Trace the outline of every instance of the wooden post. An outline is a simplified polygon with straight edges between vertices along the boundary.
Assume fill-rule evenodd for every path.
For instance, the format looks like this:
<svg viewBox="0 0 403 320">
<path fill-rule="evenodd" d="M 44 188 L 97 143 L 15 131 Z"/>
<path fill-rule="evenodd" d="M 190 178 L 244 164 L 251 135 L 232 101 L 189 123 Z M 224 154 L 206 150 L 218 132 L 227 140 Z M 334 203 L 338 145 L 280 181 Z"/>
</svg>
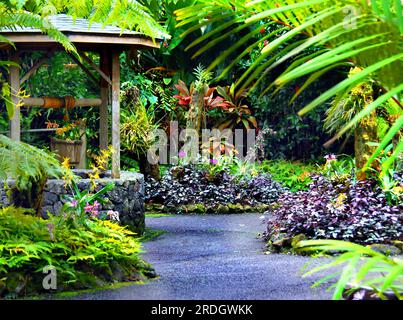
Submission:
<svg viewBox="0 0 403 320">
<path fill-rule="evenodd" d="M 102 101 L 100 107 L 99 133 L 99 139 L 100 149 L 107 149 L 108 145 L 108 136 L 109 126 L 108 115 L 109 95 L 110 91 L 109 90 L 109 84 L 105 80 L 101 78 L 100 83 L 100 96 Z M 103 49 L 100 53 L 100 68 L 106 75 L 110 76 L 110 53 Z"/>
<path fill-rule="evenodd" d="M 20 75 L 19 68 L 13 66 L 9 66 L 10 80 L 10 86 L 12 95 L 12 99 L 14 106 L 14 115 L 10 122 L 10 138 L 16 141 L 20 141 L 20 108 L 18 107 L 19 99 L 18 95 L 20 90 Z M 9 60 L 19 64 L 19 56 L 18 51 L 11 51 L 10 53 Z"/>
<path fill-rule="evenodd" d="M 82 144 L 80 156 L 80 161 L 78 165 L 77 166 L 78 169 L 86 169 L 86 161 L 87 145 L 86 130 L 86 126 L 84 125 L 80 125 L 80 129 L 79 127 L 81 138 Z"/>
<path fill-rule="evenodd" d="M 112 145 L 114 149 L 114 153 L 112 155 L 112 178 L 120 178 L 120 104 L 119 100 L 120 96 L 120 69 L 119 52 L 115 50 L 112 54 Z"/>
</svg>

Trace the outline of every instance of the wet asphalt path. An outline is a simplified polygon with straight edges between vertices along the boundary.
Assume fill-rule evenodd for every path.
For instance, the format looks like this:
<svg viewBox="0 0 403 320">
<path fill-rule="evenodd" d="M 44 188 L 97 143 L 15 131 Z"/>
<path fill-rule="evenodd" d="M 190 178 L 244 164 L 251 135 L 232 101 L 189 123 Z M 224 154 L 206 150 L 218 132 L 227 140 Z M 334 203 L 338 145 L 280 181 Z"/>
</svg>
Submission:
<svg viewBox="0 0 403 320">
<path fill-rule="evenodd" d="M 144 258 L 153 265 L 160 277 L 141 285 L 136 284 L 111 290 L 104 290 L 78 295 L 73 299 L 144 299 L 148 300 L 203 299 L 225 300 L 240 299 L 330 299 L 330 293 L 325 292 L 325 288 L 311 288 L 312 283 L 321 277 L 317 275 L 302 279 L 302 267 L 313 258 L 280 254 L 264 254 L 264 242 L 257 237 L 258 233 L 264 231 L 265 226 L 262 221 L 260 214 L 239 214 L 233 215 L 175 215 L 167 217 L 148 217 L 146 221 L 147 227 L 164 230 L 166 233 L 144 244 Z M 315 264 L 322 262 L 315 260 Z"/>
</svg>

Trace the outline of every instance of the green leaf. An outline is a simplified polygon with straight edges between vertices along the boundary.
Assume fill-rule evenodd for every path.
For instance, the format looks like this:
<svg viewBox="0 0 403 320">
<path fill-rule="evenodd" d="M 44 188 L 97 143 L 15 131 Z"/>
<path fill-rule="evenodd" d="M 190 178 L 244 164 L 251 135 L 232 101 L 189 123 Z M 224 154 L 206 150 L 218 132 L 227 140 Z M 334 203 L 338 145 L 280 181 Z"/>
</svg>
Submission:
<svg viewBox="0 0 403 320">
<path fill-rule="evenodd" d="M 169 85 L 172 81 L 172 78 L 163 78 L 163 81 L 165 85 Z"/>
<path fill-rule="evenodd" d="M 399 54 L 391 56 L 372 65 L 355 74 L 349 78 L 344 80 L 321 95 L 297 113 L 300 116 L 310 111 L 322 103 L 326 102 L 330 98 L 339 92 L 343 89 L 354 84 L 359 84 L 366 80 L 369 75 L 375 71 L 395 61 L 399 60 L 403 58 L 403 53 L 399 53 Z"/>
<path fill-rule="evenodd" d="M 392 287 L 395 281 L 396 281 L 403 276 L 403 265 L 398 265 L 394 267 L 390 270 L 390 271 L 383 283 L 380 289 L 382 293 L 386 291 L 391 287 Z"/>
<path fill-rule="evenodd" d="M 280 6 L 280 7 L 272 9 L 253 15 L 249 18 L 244 21 L 247 23 L 256 22 L 256 21 L 265 19 L 275 15 L 282 12 L 289 11 L 305 7 L 308 7 L 312 5 L 327 2 L 326 0 L 312 0 L 310 1 L 306 1 L 289 5 Z M 251 2 L 246 4 L 246 6 L 248 6 L 253 7 L 257 2 L 253 1 Z"/>
</svg>

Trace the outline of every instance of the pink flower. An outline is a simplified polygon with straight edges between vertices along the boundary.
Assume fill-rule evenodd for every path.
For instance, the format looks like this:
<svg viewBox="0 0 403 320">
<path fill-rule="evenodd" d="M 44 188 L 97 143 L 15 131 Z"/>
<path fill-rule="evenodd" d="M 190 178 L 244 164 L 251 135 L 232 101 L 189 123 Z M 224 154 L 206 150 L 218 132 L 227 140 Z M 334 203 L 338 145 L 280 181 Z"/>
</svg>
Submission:
<svg viewBox="0 0 403 320">
<path fill-rule="evenodd" d="M 332 154 L 328 155 L 324 156 L 324 157 L 326 160 L 327 161 L 333 161 L 337 160 L 336 155 Z"/>
<path fill-rule="evenodd" d="M 100 204 L 96 199 L 93 204 L 94 209 L 98 209 L 100 205 Z"/>
<path fill-rule="evenodd" d="M 78 201 L 77 200 L 73 200 L 72 203 L 71 201 L 69 205 L 72 207 L 77 207 L 78 203 Z"/>
<path fill-rule="evenodd" d="M 215 158 L 211 159 L 210 160 L 210 164 L 214 164 L 214 165 L 218 163 L 217 159 L 213 159 Z"/>
<path fill-rule="evenodd" d="M 264 46 L 267 46 L 268 42 L 268 40 L 265 40 L 264 42 Z"/>
<path fill-rule="evenodd" d="M 180 150 L 178 154 L 179 158 L 183 158 L 186 157 L 186 151 L 185 153 L 182 149 L 181 152 Z"/>
<path fill-rule="evenodd" d="M 94 207 L 88 203 L 87 203 L 85 207 L 84 208 L 85 212 L 87 213 L 91 213 L 94 209 Z"/>
</svg>

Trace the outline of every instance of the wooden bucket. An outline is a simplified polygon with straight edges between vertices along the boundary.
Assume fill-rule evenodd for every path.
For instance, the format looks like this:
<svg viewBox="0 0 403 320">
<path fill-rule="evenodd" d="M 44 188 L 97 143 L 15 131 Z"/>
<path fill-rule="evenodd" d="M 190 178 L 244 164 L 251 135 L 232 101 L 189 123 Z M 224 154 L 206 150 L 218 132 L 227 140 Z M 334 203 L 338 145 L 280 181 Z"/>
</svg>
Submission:
<svg viewBox="0 0 403 320">
<path fill-rule="evenodd" d="M 60 161 L 63 161 L 65 157 L 70 159 L 70 164 L 75 167 L 79 165 L 81 157 L 81 153 L 83 144 L 83 140 L 77 140 L 69 141 L 56 138 L 51 138 L 51 151 L 57 154 Z"/>
</svg>

